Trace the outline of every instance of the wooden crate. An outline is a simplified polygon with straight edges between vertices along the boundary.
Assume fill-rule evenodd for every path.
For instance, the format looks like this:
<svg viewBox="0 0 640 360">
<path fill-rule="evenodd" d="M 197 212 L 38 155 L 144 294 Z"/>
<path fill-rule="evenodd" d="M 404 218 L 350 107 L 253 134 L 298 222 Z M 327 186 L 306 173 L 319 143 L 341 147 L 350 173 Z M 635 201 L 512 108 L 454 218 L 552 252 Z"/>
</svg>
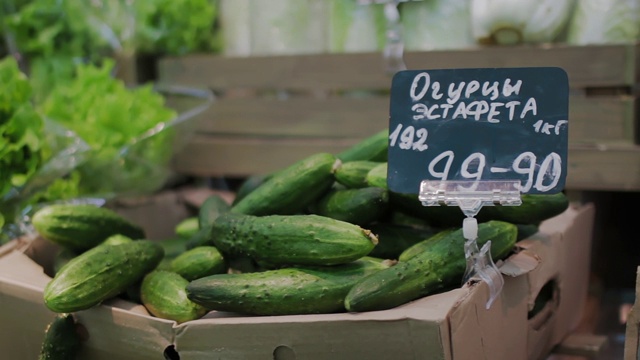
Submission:
<svg viewBox="0 0 640 360">
<path fill-rule="evenodd" d="M 362 53 L 232 58 L 216 55 L 193 55 L 158 59 L 158 82 L 211 88 L 218 96 L 217 101 L 201 119 L 197 133 L 186 149 L 175 159 L 176 171 L 197 176 L 243 176 L 276 170 L 317 151 L 337 152 L 388 126 L 389 92 L 392 76 L 385 71 L 385 61 L 380 53 Z M 567 184 L 567 189 L 584 190 L 640 190 L 640 147 L 638 143 L 638 68 L 640 44 L 596 46 L 543 46 L 487 47 L 450 51 L 409 52 L 404 55 L 408 69 L 431 69 L 497 67 L 556 66 L 566 70 L 570 81 L 569 130 L 570 145 Z"/>
</svg>

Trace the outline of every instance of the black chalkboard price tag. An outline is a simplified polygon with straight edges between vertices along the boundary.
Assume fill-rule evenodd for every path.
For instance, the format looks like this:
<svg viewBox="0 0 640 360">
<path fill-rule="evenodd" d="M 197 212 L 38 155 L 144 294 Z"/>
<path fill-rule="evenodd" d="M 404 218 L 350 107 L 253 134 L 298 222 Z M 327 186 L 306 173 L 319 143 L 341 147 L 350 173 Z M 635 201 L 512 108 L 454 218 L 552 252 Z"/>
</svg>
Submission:
<svg viewBox="0 0 640 360">
<path fill-rule="evenodd" d="M 417 195 L 422 180 L 454 180 L 458 181 L 507 180 L 519 181 L 521 194 L 550 194 L 562 191 L 565 185 L 568 141 L 568 77 L 563 69 L 555 67 L 533 67 L 529 68 L 491 68 L 399 71 L 394 75 L 391 88 L 387 185 L 391 191 Z"/>
</svg>

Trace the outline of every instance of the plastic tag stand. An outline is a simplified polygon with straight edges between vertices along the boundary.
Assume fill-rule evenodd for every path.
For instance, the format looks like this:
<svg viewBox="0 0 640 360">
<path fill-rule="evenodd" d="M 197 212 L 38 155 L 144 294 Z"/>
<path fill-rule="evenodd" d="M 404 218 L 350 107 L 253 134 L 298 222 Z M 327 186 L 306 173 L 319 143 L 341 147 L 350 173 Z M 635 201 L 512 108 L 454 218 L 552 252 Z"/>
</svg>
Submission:
<svg viewBox="0 0 640 360">
<path fill-rule="evenodd" d="M 424 206 L 458 206 L 467 217 L 463 221 L 463 234 L 466 240 L 464 247 L 466 262 L 466 269 L 463 279 L 463 284 L 474 278 L 478 278 L 488 284 L 490 291 L 490 295 L 486 305 L 488 310 L 500 293 L 504 284 L 504 280 L 491 255 L 491 240 L 487 241 L 479 250 L 477 242 L 478 223 L 475 217 L 483 206 L 517 206 L 521 204 L 520 190 L 520 181 L 503 180 L 467 181 L 455 181 L 425 180 L 420 183 L 419 199 Z"/>
<path fill-rule="evenodd" d="M 407 70 L 403 57 L 404 49 L 404 43 L 402 27 L 400 20 L 400 15 L 398 7 L 400 3 L 414 0 L 357 0 L 360 5 L 383 4 L 384 8 L 383 10 L 386 22 L 385 43 L 383 54 L 385 60 L 386 70 L 388 74 L 394 74 L 399 71 Z"/>
</svg>

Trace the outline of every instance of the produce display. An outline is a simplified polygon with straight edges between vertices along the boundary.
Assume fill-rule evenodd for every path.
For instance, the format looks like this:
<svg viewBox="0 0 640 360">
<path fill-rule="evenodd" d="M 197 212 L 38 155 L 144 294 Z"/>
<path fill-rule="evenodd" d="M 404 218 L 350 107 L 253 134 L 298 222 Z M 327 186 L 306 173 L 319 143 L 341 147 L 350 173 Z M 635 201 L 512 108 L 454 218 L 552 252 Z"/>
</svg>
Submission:
<svg viewBox="0 0 640 360">
<path fill-rule="evenodd" d="M 382 179 L 387 160 L 377 159 L 380 148 L 371 144 L 381 137 L 379 132 L 340 154 L 321 153 L 312 155 L 271 174 L 246 189 L 243 198 L 229 203 L 216 194 L 208 196 L 194 216 L 186 218 L 175 226 L 174 237 L 158 241 L 147 240 L 142 230 L 107 207 L 84 204 L 55 204 L 40 209 L 33 217 L 34 226 L 41 237 L 58 245 L 53 277 L 45 289 L 43 301 L 50 310 L 62 314 L 88 309 L 114 297 L 143 304 L 151 315 L 180 323 L 201 318 L 210 311 L 235 312 L 245 316 L 339 313 L 390 309 L 420 298 L 460 286 L 466 267 L 461 211 L 455 208 L 432 207 L 427 215 L 415 213 L 412 206 L 421 206 L 417 197 L 391 193 Z M 561 193 L 557 195 L 523 196 L 522 207 L 498 207 L 479 218 L 478 245 L 490 241 L 493 261 L 507 258 L 518 240 L 535 232 L 540 222 L 563 212 L 569 205 L 567 198 Z M 354 170 L 348 181 L 338 181 L 342 167 Z"/>
<path fill-rule="evenodd" d="M 47 272 L 52 278 L 43 290 L 43 305 L 57 315 L 46 329 L 39 359 L 75 358 L 82 345 L 81 326 L 74 314 L 116 299 L 143 306 L 151 317 L 182 323 L 198 320 L 215 310 L 248 317 L 369 312 L 392 309 L 419 299 L 461 287 L 467 266 L 462 225 L 465 215 L 457 206 L 425 207 L 415 194 L 396 193 L 387 187 L 389 129 L 383 129 L 339 153 L 318 152 L 271 173 L 248 176 L 236 189 L 232 202 L 212 194 L 196 209 L 198 213 L 179 222 L 170 238 L 151 241 L 140 224 L 132 222 L 109 207 L 108 200 L 118 196 L 148 194 L 163 188 L 170 173 L 169 163 L 181 138 L 176 126 L 185 119 L 154 84 L 129 85 L 114 76 L 122 58 L 149 55 L 156 57 L 203 53 L 237 56 L 253 56 L 384 51 L 388 21 L 381 4 L 365 5 L 355 0 L 280 0 L 275 3 L 255 0 L 190 0 L 128 1 L 14 0 L 1 18 L 0 54 L 15 54 L 0 59 L 0 197 L 0 244 L 16 237 L 16 233 L 3 230 L 17 221 L 58 249 Z M 639 39 L 640 10 L 635 1 L 583 1 L 579 0 L 510 2 L 505 0 L 451 1 L 408 1 L 398 8 L 404 30 L 404 46 L 407 51 L 561 42 L 572 44 L 633 43 Z M 566 211 L 570 201 L 563 192 L 550 195 L 521 195 L 521 206 L 484 206 L 478 214 L 478 247 L 490 242 L 492 259 L 497 263 L 513 254 L 517 242 L 536 234 L 539 224 Z M 244 27 L 235 26 L 232 20 L 243 21 Z"/>
</svg>

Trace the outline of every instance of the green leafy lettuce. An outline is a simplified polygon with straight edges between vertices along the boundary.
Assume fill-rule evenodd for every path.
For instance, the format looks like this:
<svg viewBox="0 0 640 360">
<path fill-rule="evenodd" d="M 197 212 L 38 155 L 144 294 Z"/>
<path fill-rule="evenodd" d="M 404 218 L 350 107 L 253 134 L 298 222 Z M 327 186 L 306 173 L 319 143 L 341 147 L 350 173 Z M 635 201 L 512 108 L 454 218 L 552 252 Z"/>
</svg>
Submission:
<svg viewBox="0 0 640 360">
<path fill-rule="evenodd" d="M 79 174 L 79 194 L 109 196 L 131 193 L 147 193 L 155 190 L 164 184 L 167 173 L 167 165 L 173 152 L 173 132 L 169 124 L 177 115 L 175 110 L 165 106 L 165 97 L 154 90 L 150 84 L 131 89 L 120 80 L 113 77 L 111 73 L 115 64 L 111 61 L 106 61 L 100 66 L 90 64 L 78 66 L 76 76 L 65 86 L 55 87 L 40 107 L 44 114 L 77 134 L 91 148 L 89 158 L 76 170 Z"/>
</svg>

